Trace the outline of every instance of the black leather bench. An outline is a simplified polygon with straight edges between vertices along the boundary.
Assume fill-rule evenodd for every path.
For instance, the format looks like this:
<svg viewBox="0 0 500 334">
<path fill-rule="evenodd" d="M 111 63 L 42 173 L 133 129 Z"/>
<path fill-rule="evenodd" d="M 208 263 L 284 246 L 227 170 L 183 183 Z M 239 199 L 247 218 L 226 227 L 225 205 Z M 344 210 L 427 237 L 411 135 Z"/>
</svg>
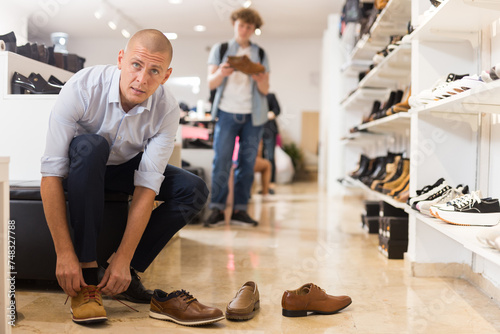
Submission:
<svg viewBox="0 0 500 334">
<path fill-rule="evenodd" d="M 15 222 L 15 268 L 17 279 L 30 279 L 55 280 L 56 256 L 52 239 L 44 214 L 41 198 L 39 181 L 10 181 L 10 219 Z M 103 264 L 117 248 L 121 240 L 126 226 L 129 203 L 129 195 L 124 193 L 106 192 L 105 197 L 104 220 L 98 240 L 98 262 Z"/>
</svg>

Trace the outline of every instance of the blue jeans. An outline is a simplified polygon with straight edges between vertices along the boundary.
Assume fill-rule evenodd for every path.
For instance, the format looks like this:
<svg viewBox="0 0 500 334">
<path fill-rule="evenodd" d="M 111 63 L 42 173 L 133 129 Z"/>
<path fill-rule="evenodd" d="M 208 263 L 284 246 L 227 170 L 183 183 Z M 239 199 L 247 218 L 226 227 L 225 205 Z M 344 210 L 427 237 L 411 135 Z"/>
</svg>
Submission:
<svg viewBox="0 0 500 334">
<path fill-rule="evenodd" d="M 228 190 L 228 183 L 232 162 L 232 157 L 234 149 L 236 136 L 239 136 L 239 147 L 238 161 L 234 176 L 234 210 L 244 210 L 246 211 L 254 176 L 254 167 L 260 140 L 262 136 L 262 126 L 252 126 L 252 114 L 235 114 L 229 113 L 219 110 L 218 117 L 214 132 L 214 156 L 212 176 L 211 198 L 210 209 L 215 209 L 224 210 L 226 205 Z"/>
<path fill-rule="evenodd" d="M 142 157 L 142 152 L 127 162 L 119 165 L 106 165 L 109 154 L 109 143 L 102 137 L 95 134 L 84 134 L 73 139 L 69 148 L 70 167 L 68 177 L 63 184 L 68 193 L 68 199 L 70 215 L 70 222 L 74 231 L 74 248 L 80 262 L 91 262 L 97 259 L 96 244 L 103 217 L 105 190 L 117 192 L 122 192 L 132 195 L 134 191 L 134 172 L 137 170 Z M 149 222 L 135 251 L 131 264 L 134 269 L 143 272 L 150 265 L 174 234 L 187 224 L 204 206 L 208 197 L 208 190 L 203 180 L 189 172 L 168 164 L 164 173 L 165 178 L 155 199 L 164 202 L 152 212 Z"/>
</svg>

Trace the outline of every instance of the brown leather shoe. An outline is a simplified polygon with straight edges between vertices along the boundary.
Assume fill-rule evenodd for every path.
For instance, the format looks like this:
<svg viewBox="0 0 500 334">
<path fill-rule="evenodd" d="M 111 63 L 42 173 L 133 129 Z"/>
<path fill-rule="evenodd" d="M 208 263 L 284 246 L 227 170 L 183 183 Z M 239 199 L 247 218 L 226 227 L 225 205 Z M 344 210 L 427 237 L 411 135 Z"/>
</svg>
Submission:
<svg viewBox="0 0 500 334">
<path fill-rule="evenodd" d="M 292 317 L 298 317 L 307 316 L 309 311 L 321 314 L 332 314 L 336 313 L 350 305 L 353 302 L 349 296 L 331 296 L 326 294 L 326 292 L 319 287 L 311 283 L 308 283 L 296 290 L 286 290 L 283 295 L 282 300 L 282 312 L 283 316 Z"/>
<path fill-rule="evenodd" d="M 71 313 L 73 314 L 72 319 L 75 323 L 82 324 L 89 324 L 103 322 L 107 320 L 107 316 L 102 301 L 102 294 L 100 288 L 94 285 L 90 285 L 81 288 L 76 297 L 71 297 Z"/>
<path fill-rule="evenodd" d="M 194 326 L 210 324 L 225 319 L 223 312 L 219 309 L 214 307 L 209 307 L 202 304 L 185 290 L 177 290 L 168 294 L 160 289 L 155 289 L 151 301 L 150 312 L 149 314 L 152 318 L 171 321 L 181 325 Z"/>
<path fill-rule="evenodd" d="M 242 71 L 240 72 L 250 75 L 265 72 L 265 67 L 262 65 L 258 63 L 254 63 L 245 55 L 241 56 L 228 56 L 228 64 L 236 70 Z"/>
<path fill-rule="evenodd" d="M 232 320 L 248 320 L 253 318 L 257 309 L 259 309 L 260 304 L 260 300 L 259 293 L 257 286 L 254 282 L 248 281 L 241 287 L 231 302 L 227 305 L 226 312 L 226 318 Z"/>
</svg>

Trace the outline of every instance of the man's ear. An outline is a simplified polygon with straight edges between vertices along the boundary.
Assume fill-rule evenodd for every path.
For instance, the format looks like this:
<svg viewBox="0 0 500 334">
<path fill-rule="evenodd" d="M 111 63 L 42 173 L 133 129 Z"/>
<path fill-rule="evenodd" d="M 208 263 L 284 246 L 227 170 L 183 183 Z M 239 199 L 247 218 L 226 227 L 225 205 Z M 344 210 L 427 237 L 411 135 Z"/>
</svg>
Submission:
<svg viewBox="0 0 500 334">
<path fill-rule="evenodd" d="M 161 84 L 164 84 L 169 78 L 172 73 L 172 68 L 168 68 L 165 76 Z"/>
<path fill-rule="evenodd" d="M 118 69 L 120 69 L 121 71 L 122 65 L 122 61 L 124 57 L 124 50 L 120 50 L 118 57 L 118 59 L 117 63 Z"/>
</svg>

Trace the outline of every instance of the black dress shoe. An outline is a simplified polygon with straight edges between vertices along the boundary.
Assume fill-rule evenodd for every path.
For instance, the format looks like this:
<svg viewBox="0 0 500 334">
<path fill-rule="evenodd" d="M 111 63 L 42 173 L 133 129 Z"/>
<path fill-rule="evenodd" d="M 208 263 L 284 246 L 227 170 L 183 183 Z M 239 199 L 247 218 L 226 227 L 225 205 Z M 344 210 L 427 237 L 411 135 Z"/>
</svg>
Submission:
<svg viewBox="0 0 500 334">
<path fill-rule="evenodd" d="M 38 74 L 32 73 L 29 78 L 27 78 L 19 73 L 15 72 L 12 78 L 11 83 L 11 88 L 12 94 L 23 94 L 27 93 L 36 94 L 57 94 L 60 92 L 60 88 L 51 85 L 42 77 Z"/>
<path fill-rule="evenodd" d="M 17 50 L 17 46 L 16 41 L 17 43 L 16 37 L 14 32 L 13 31 L 9 33 L 4 35 L 2 35 L 0 36 L 0 40 L 3 40 L 5 43 L 6 47 L 5 51 L 16 52 Z"/>
<path fill-rule="evenodd" d="M 141 278 L 133 268 L 130 268 L 131 278 L 131 282 L 127 290 L 116 296 L 126 299 L 131 302 L 149 304 L 153 295 L 153 291 L 145 288 L 141 281 Z M 105 270 L 103 267 L 99 267 L 98 275 L 98 279 L 100 282 L 104 274 Z"/>
</svg>

